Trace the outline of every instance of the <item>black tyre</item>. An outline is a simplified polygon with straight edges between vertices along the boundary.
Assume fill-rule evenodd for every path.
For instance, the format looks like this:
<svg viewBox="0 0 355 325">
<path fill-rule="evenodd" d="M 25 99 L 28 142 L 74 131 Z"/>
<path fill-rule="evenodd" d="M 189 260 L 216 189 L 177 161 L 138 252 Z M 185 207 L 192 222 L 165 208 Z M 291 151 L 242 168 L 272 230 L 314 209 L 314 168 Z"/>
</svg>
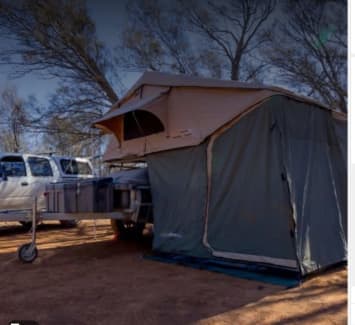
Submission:
<svg viewBox="0 0 355 325">
<path fill-rule="evenodd" d="M 18 256 L 21 262 L 26 263 L 31 263 L 36 259 L 38 255 L 38 251 L 36 247 L 30 243 L 29 243 L 22 245 L 18 250 Z"/>
<path fill-rule="evenodd" d="M 73 228 L 77 226 L 78 226 L 79 222 L 78 220 L 60 220 L 60 224 L 64 227 L 69 228 Z"/>
<path fill-rule="evenodd" d="M 18 222 L 23 226 L 23 229 L 27 231 L 31 230 L 32 226 L 32 222 L 28 221 L 22 221 Z"/>
<path fill-rule="evenodd" d="M 143 232 L 145 225 L 144 223 L 122 222 L 124 221 L 118 220 L 112 220 L 112 228 L 115 233 L 118 234 L 119 239 L 126 240 L 140 240 L 143 236 Z"/>
</svg>

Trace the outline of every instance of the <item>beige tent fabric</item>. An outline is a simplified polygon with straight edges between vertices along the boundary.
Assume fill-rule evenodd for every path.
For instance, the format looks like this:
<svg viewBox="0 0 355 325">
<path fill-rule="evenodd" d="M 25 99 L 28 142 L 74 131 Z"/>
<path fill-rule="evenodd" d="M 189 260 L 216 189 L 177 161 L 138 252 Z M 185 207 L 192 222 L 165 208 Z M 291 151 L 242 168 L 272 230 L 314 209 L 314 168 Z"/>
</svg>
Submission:
<svg viewBox="0 0 355 325">
<path fill-rule="evenodd" d="M 152 98 L 166 92 L 170 89 L 170 86 L 166 87 L 155 86 L 145 85 L 143 88 L 143 86 L 137 89 L 130 88 L 132 89 L 132 90 L 124 96 L 123 95 L 122 99 L 112 106 L 108 112 L 101 118 L 98 120 L 93 122 L 93 126 L 96 126 L 95 123 L 102 119 L 104 119 L 110 114 L 118 109 L 121 109 L 127 105 L 131 106 L 136 104 L 140 105 L 140 100 L 141 102 L 142 98 L 152 97 Z"/>
<path fill-rule="evenodd" d="M 139 109 L 147 109 L 151 104 L 155 102 L 162 97 L 167 94 L 168 90 L 159 93 L 148 96 L 146 96 L 140 100 L 132 102 L 130 102 L 126 105 L 123 107 L 119 109 L 112 110 L 104 116 L 104 117 L 97 120 L 92 124 L 96 125 L 97 123 L 97 127 L 100 128 L 100 126 L 106 124 L 104 123 L 114 118 Z"/>
<path fill-rule="evenodd" d="M 149 153 L 172 149 L 198 145 L 211 134 L 220 127 L 250 107 L 273 95 L 273 92 L 266 90 L 259 90 L 251 94 L 251 90 L 244 90 L 235 95 L 235 90 L 225 89 L 212 89 L 207 92 L 203 89 L 183 88 L 173 88 L 170 92 L 167 98 L 161 99 L 143 108 L 146 110 L 152 112 L 160 119 L 165 128 L 164 132 L 159 133 L 148 136 L 126 141 L 119 137 L 120 146 L 118 149 L 116 140 L 116 154 L 111 152 L 105 155 L 105 161 L 110 156 L 110 160 L 128 158 L 141 157 Z M 116 117 L 112 117 L 108 120 L 103 120 L 105 124 Z M 107 151 L 112 151 L 112 143 L 110 148 Z M 116 134 L 115 130 L 111 130 Z M 123 105 L 122 110 L 125 109 Z"/>
<path fill-rule="evenodd" d="M 303 101 L 315 103 L 319 106 L 327 107 L 320 103 L 310 98 L 298 95 L 297 96 L 292 92 L 283 88 L 261 84 L 262 83 L 248 83 L 231 80 L 225 80 L 209 78 L 204 78 L 180 74 L 174 74 L 159 72 L 145 71 L 138 80 L 117 103 L 113 105 L 112 109 L 119 108 L 129 100 L 129 101 L 133 98 L 137 98 L 138 95 L 142 95 L 142 88 L 144 85 L 144 91 L 145 95 L 154 93 L 168 87 L 181 87 L 208 88 L 251 89 L 259 90 L 262 89 L 266 89 L 292 96 L 292 97 L 296 97 Z"/>
<path fill-rule="evenodd" d="M 146 72 L 118 103 L 102 118 L 94 122 L 95 126 L 113 133 L 117 138 L 111 141 L 104 158 L 105 161 L 138 158 L 150 153 L 166 150 L 198 145 L 214 132 L 230 121 L 258 104 L 275 95 L 285 95 L 303 102 L 315 103 L 319 106 L 326 107 L 310 99 L 298 96 L 286 90 L 280 88 L 254 84 L 248 84 L 234 81 L 198 78 L 182 75 L 173 75 L 165 73 Z M 122 117 L 124 114 L 137 110 L 146 110 L 158 117 L 164 126 L 165 131 L 143 137 L 124 141 L 122 135 L 124 124 Z"/>
<path fill-rule="evenodd" d="M 112 135 L 113 136 L 110 136 L 108 144 L 105 152 L 103 156 L 103 160 L 107 162 L 112 161 L 118 160 L 120 155 L 120 150 L 118 141 L 116 137 Z"/>
</svg>

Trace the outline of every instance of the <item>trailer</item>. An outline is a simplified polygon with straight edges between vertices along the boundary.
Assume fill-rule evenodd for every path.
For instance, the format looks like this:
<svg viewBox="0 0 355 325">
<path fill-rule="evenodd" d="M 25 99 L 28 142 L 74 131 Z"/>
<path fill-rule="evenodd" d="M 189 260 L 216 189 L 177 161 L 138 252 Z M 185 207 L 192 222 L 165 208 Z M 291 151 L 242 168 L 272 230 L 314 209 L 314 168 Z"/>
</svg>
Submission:
<svg viewBox="0 0 355 325">
<path fill-rule="evenodd" d="M 52 220 L 71 221 L 107 219 L 114 220 L 121 225 L 133 225 L 139 229 L 144 230 L 140 226 L 152 221 L 152 204 L 145 193 L 150 193 L 150 187 L 142 185 L 139 186 L 117 184 L 111 188 L 112 190 L 105 199 L 110 201 L 112 196 L 112 207 L 103 212 L 98 212 L 94 211 L 93 206 L 85 207 L 75 202 L 76 207 L 75 211 L 70 212 L 74 203 L 66 202 L 64 207 L 59 205 L 64 203 L 63 199 L 67 198 L 67 201 L 78 200 L 80 196 L 77 189 L 81 183 L 76 183 L 76 189 L 65 187 L 60 187 L 58 183 L 56 186 L 61 188 L 59 194 L 54 187 L 51 193 L 47 192 L 46 205 L 47 209 L 44 211 L 38 209 L 38 197 L 33 197 L 33 205 L 31 210 L 13 212 L 0 213 L 0 221 L 17 221 L 21 219 L 25 222 L 31 222 L 31 242 L 21 245 L 18 250 L 18 256 L 19 260 L 25 263 L 31 263 L 38 257 L 38 251 L 36 243 L 36 226 L 39 222 Z M 118 203 L 114 204 L 114 196 L 119 196 Z M 48 185 L 53 187 L 53 184 Z M 99 199 L 94 197 L 92 199 Z"/>
<path fill-rule="evenodd" d="M 28 211 L 13 217 L 9 217 L 5 214 L 0 214 L 0 219 L 4 221 L 3 217 L 6 216 L 8 221 L 13 221 L 11 220 L 19 221 L 18 217 L 20 216 L 23 218 L 22 220 L 31 222 L 31 242 L 21 245 L 18 249 L 18 257 L 21 262 L 26 263 L 31 263 L 37 258 L 38 254 L 38 250 L 36 242 L 36 224 L 41 221 L 50 220 L 76 220 L 74 221 L 85 220 L 110 219 L 123 220 L 127 219 L 128 215 L 123 212 L 97 213 L 63 213 L 39 212 L 37 209 L 37 198 L 35 198 L 32 211 Z"/>
</svg>

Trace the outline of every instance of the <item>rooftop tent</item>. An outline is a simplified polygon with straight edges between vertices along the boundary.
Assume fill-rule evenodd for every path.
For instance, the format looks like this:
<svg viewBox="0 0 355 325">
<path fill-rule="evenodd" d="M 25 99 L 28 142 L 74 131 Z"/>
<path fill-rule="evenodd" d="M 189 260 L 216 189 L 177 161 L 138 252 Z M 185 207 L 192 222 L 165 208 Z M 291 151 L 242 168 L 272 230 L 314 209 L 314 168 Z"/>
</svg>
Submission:
<svg viewBox="0 0 355 325">
<path fill-rule="evenodd" d="M 103 118 L 96 121 L 95 125 L 104 130 L 113 132 L 116 136 L 116 138 L 126 141 L 141 137 L 143 137 L 157 133 L 163 132 L 165 129 L 163 124 L 165 121 L 163 117 L 164 113 L 159 105 L 165 97 L 166 91 L 163 91 L 156 94 L 146 97 L 140 101 L 134 101 L 124 106 L 126 107 L 116 110 L 112 110 Z M 147 110 L 152 107 L 154 109 Z"/>
<path fill-rule="evenodd" d="M 108 128 L 116 135 L 116 143 L 108 156 L 111 160 L 144 157 L 147 162 L 153 199 L 155 232 L 153 245 L 156 250 L 183 254 L 192 256 L 260 263 L 293 270 L 306 274 L 347 259 L 346 160 L 346 117 L 315 102 L 278 88 L 163 74 L 152 73 L 144 76 L 107 116 L 97 123 L 102 127 L 116 121 L 121 126 Z M 125 123 L 124 115 L 136 110 L 148 111 L 161 121 L 164 130 L 133 139 L 124 138 L 124 128 L 135 128 Z"/>
<path fill-rule="evenodd" d="M 113 133 L 116 137 L 112 139 L 104 158 L 106 161 L 142 157 L 149 153 L 197 145 L 201 143 L 222 125 L 273 95 L 278 94 L 286 94 L 295 98 L 295 95 L 283 89 L 255 84 L 247 84 L 234 81 L 209 79 L 167 74 L 167 73 L 146 72 L 119 102 L 114 105 L 110 111 L 102 118 L 94 122 L 95 126 L 100 128 L 107 132 Z M 142 111 L 147 111 L 156 117 L 145 123 L 146 118 L 138 118 Z M 135 133 L 136 137 L 125 137 L 126 132 Z M 158 128 L 157 118 L 163 124 Z M 126 115 L 126 121 L 122 117 Z"/>
</svg>

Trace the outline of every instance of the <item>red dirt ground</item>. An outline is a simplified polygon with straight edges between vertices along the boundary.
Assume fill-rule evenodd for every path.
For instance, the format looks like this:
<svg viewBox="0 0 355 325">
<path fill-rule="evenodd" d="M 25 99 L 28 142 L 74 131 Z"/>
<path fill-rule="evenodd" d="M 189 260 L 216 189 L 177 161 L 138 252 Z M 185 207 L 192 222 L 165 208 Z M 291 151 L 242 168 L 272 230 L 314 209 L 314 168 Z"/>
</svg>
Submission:
<svg viewBox="0 0 355 325">
<path fill-rule="evenodd" d="M 29 241 L 30 236 L 22 231 L 20 226 L 12 223 L 0 224 L 0 272 L 1 276 L 0 303 L 0 324 L 7 324 L 12 319 L 36 320 L 40 325 L 59 325 L 100 324 L 104 325 L 129 324 L 262 324 L 347 324 L 347 272 L 345 268 L 339 268 L 309 280 L 297 288 L 286 290 L 281 287 L 237 278 L 221 274 L 147 260 L 142 258 L 142 253 L 150 250 L 149 243 L 141 243 L 113 242 L 111 230 L 108 221 L 99 221 L 96 226 L 96 240 L 92 222 L 86 222 L 78 229 L 65 229 L 54 223 L 39 226 L 38 238 L 39 258 L 32 264 L 26 265 L 17 261 L 16 252 L 19 245 Z"/>
</svg>

